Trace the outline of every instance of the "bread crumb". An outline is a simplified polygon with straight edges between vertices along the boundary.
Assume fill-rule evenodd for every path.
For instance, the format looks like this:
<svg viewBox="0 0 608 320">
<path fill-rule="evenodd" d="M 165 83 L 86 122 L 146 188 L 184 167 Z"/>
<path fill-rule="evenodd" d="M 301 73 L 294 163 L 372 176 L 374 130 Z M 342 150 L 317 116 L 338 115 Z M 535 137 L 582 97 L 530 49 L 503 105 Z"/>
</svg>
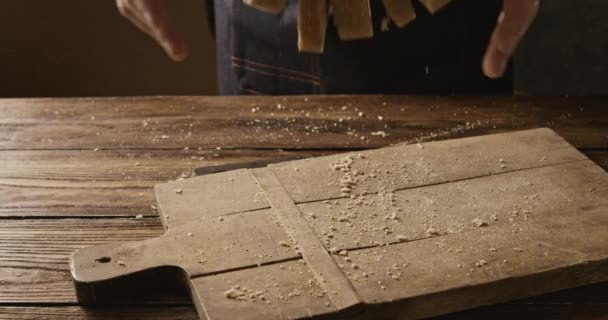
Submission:
<svg viewBox="0 0 608 320">
<path fill-rule="evenodd" d="M 143 217 L 143 214 L 139 214 L 135 216 L 135 219 L 143 219 L 144 215 Z"/>
<path fill-rule="evenodd" d="M 231 288 L 224 292 L 224 296 L 229 299 L 242 301 L 246 299 L 245 292 L 238 285 Z"/>
<path fill-rule="evenodd" d="M 279 244 L 280 246 L 289 248 L 290 247 L 292 246 L 286 241 L 280 241 Z"/>
<path fill-rule="evenodd" d="M 476 267 L 480 268 L 488 264 L 487 261 L 482 259 L 483 260 L 480 260 L 477 262 L 475 264 Z"/>
<path fill-rule="evenodd" d="M 397 241 L 400 242 L 404 242 L 408 240 L 408 237 L 404 235 L 397 235 L 396 238 Z"/>
<path fill-rule="evenodd" d="M 191 232 L 187 233 L 188 238 L 189 237 L 192 237 L 194 235 L 192 234 L 194 233 Z"/>
<path fill-rule="evenodd" d="M 427 228 L 426 234 L 429 236 L 436 236 L 440 235 L 439 231 L 436 229 L 432 227 L 428 229 Z"/>
<path fill-rule="evenodd" d="M 126 266 L 126 263 L 124 261 L 120 260 L 118 260 L 117 263 L 119 266 Z"/>
<path fill-rule="evenodd" d="M 177 194 L 182 194 L 183 192 L 183 190 L 181 189 L 176 189 L 173 191 Z"/>
<path fill-rule="evenodd" d="M 386 137 L 389 135 L 384 131 L 375 131 L 377 132 L 372 132 L 371 135 L 373 136 L 377 136 Z"/>
<path fill-rule="evenodd" d="M 474 225 L 478 227 L 478 228 L 487 227 L 488 225 L 484 220 L 477 218 L 476 218 L 471 221 Z"/>
</svg>

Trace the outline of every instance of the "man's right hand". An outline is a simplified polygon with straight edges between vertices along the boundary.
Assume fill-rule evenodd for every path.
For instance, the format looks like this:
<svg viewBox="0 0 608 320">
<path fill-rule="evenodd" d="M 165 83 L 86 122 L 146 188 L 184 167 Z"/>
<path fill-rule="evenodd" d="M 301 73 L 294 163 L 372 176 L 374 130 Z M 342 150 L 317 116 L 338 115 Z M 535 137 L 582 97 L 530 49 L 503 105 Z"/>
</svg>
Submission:
<svg viewBox="0 0 608 320">
<path fill-rule="evenodd" d="M 153 38 L 164 50 L 171 59 L 179 62 L 185 60 L 189 54 L 188 44 L 183 36 L 177 29 L 174 22 L 169 15 L 167 9 L 167 4 L 168 0 L 116 0 L 116 2 L 119 12 L 141 30 Z"/>
</svg>

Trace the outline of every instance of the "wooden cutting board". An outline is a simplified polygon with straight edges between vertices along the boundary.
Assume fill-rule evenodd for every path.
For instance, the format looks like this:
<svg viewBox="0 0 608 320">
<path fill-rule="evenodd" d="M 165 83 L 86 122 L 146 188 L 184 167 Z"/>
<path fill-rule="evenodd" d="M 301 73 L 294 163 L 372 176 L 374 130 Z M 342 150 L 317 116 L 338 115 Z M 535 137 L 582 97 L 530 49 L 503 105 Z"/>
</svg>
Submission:
<svg viewBox="0 0 608 320">
<path fill-rule="evenodd" d="M 608 174 L 548 128 L 526 131 L 394 147 L 276 164 L 265 168 L 235 170 L 161 184 L 156 187 L 158 206 L 166 231 L 166 235 L 142 242 L 122 243 L 87 248 L 73 253 L 71 267 L 79 300 L 85 304 L 103 303 L 104 298 L 121 289 L 116 281 L 141 271 L 166 266 L 182 269 L 201 319 L 297 319 L 326 316 L 338 318 L 407 319 L 432 316 L 608 280 Z"/>
</svg>

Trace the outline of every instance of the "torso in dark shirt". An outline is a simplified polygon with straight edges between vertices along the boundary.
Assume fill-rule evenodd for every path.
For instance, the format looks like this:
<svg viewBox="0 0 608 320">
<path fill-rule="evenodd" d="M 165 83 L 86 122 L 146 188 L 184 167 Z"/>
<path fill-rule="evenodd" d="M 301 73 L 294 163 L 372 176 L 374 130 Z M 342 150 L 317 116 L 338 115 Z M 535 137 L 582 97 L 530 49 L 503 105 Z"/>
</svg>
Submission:
<svg viewBox="0 0 608 320">
<path fill-rule="evenodd" d="M 221 94 L 228 94 L 392 94 L 417 94 L 440 95 L 463 94 L 508 94 L 512 92 L 512 67 L 500 80 L 489 80 L 481 72 L 481 60 L 500 10 L 501 0 L 455 0 L 435 15 L 431 15 L 415 0 L 417 19 L 401 30 L 392 24 L 386 33 L 379 29 L 385 14 L 380 0 L 371 0 L 375 35 L 372 39 L 345 41 L 339 39 L 335 28 L 330 19 L 325 46 L 325 52 L 321 55 L 297 52 L 297 0 L 290 0 L 282 14 L 276 15 L 261 12 L 242 4 L 240 0 L 219 0 L 216 4 L 216 12 Z"/>
</svg>

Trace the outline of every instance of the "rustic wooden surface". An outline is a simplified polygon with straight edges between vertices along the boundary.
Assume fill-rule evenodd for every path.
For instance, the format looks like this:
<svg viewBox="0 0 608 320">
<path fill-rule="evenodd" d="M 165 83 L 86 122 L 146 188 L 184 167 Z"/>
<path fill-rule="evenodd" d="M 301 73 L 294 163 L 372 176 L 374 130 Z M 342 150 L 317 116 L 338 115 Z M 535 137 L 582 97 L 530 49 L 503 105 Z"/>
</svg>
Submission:
<svg viewBox="0 0 608 320">
<path fill-rule="evenodd" d="M 138 242 L 118 243 L 84 248 L 72 254 L 71 271 L 77 282 L 78 301 L 82 303 L 107 303 L 133 284 L 113 279 L 157 266 L 178 266 L 190 283 L 191 296 L 200 314 L 215 319 L 298 319 L 339 312 L 366 304 L 366 319 L 420 318 L 523 298 L 608 280 L 607 214 L 608 204 L 608 178 L 605 171 L 548 128 L 382 148 L 273 164 L 269 168 L 243 169 L 180 180 L 155 186 L 159 212 L 167 231 L 163 236 Z M 260 294 L 239 296 L 238 301 L 226 298 L 224 293 L 237 285 L 237 291 L 250 289 Z M 471 223 L 477 218 L 483 219 L 485 227 Z M 344 194 L 344 178 L 352 182 Z M 436 234 L 427 234 L 430 226 L 436 228 Z M 289 244 L 297 244 L 297 253 Z M 164 281 L 159 274 L 155 281 Z"/>
<path fill-rule="evenodd" d="M 550 127 L 604 168 L 608 168 L 608 98 L 560 98 L 486 97 L 440 98 L 367 96 L 363 97 L 335 96 L 331 97 L 254 97 L 226 98 L 194 97 L 39 99 L 0 100 L 0 319 L 145 319 L 153 316 L 158 319 L 197 319 L 187 298 L 176 293 L 160 299 L 143 301 L 127 306 L 85 309 L 77 306 L 68 268 L 68 256 L 73 250 L 94 244 L 151 238 L 164 233 L 157 214 L 151 206 L 154 202 L 153 185 L 188 174 L 194 167 L 296 154 L 318 155 L 384 146 L 405 141 L 434 140 L 539 127 Z M 479 309 L 445 317 L 449 319 L 484 319 L 490 315 L 503 319 L 519 317 L 565 319 L 602 319 L 608 317 L 608 284 L 604 283 L 527 300 Z M 389 136 L 371 135 L 383 130 Z M 133 219 L 138 214 L 144 215 L 144 219 Z"/>
</svg>

